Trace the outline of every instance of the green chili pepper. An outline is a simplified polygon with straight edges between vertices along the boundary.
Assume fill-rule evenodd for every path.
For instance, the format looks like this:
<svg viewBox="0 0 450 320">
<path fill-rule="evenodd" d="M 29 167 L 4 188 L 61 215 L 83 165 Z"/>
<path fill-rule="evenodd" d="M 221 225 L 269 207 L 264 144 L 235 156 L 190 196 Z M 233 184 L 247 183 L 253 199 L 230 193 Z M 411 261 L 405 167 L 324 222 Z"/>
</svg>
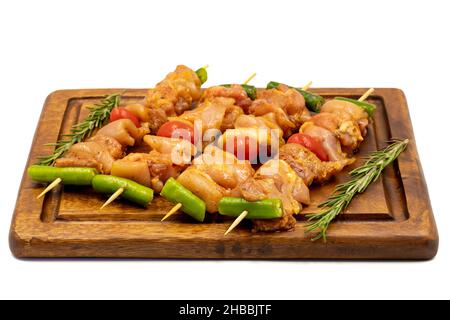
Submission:
<svg viewBox="0 0 450 320">
<path fill-rule="evenodd" d="M 251 100 L 255 100 L 257 97 L 257 91 L 256 87 L 251 85 L 246 84 L 242 84 L 239 86 L 241 86 Z M 231 86 L 231 84 L 224 84 L 220 86 L 222 86 L 228 88 L 232 87 Z"/>
<path fill-rule="evenodd" d="M 283 213 L 282 207 L 282 203 L 280 199 L 267 199 L 259 201 L 251 202 L 244 200 L 246 199 L 231 197 L 225 197 L 220 200 L 218 205 L 220 214 L 228 216 L 237 217 L 244 211 L 248 211 L 247 219 L 271 219 L 278 218 L 282 217 Z"/>
<path fill-rule="evenodd" d="M 33 180 L 40 182 L 52 182 L 59 177 L 65 185 L 91 185 L 91 182 L 95 175 L 97 175 L 97 171 L 92 168 L 70 167 L 56 167 L 40 165 L 33 165 L 28 168 L 28 174 L 31 178 Z"/>
<path fill-rule="evenodd" d="M 374 113 L 376 109 L 376 106 L 373 104 L 362 101 L 359 101 L 357 100 L 344 97 L 335 97 L 336 100 L 350 102 L 360 107 L 366 111 L 370 117 L 373 117 Z"/>
<path fill-rule="evenodd" d="M 153 197 L 153 190 L 145 186 L 139 184 L 131 180 L 114 176 L 108 175 L 96 175 L 92 180 L 92 185 L 95 191 L 100 192 L 98 193 L 112 194 L 120 188 L 124 188 L 124 191 L 121 195 L 121 197 L 145 207 L 152 201 Z"/>
<path fill-rule="evenodd" d="M 280 84 L 279 82 L 271 81 L 267 84 L 266 89 L 277 89 Z"/>
<path fill-rule="evenodd" d="M 298 91 L 304 97 L 306 106 L 309 110 L 318 113 L 320 112 L 320 109 L 325 102 L 325 100 L 322 96 L 303 90 L 299 88 L 296 88 L 289 86 L 289 88 L 292 88 Z M 281 84 L 278 82 L 272 81 L 267 84 L 266 88 L 269 89 L 276 89 Z"/>
<path fill-rule="evenodd" d="M 243 84 L 241 85 L 244 90 L 247 94 L 247 95 L 251 100 L 255 100 L 257 97 L 257 90 L 255 86 L 249 85 L 247 84 Z"/>
<path fill-rule="evenodd" d="M 204 67 L 200 68 L 196 71 L 196 73 L 199 78 L 201 82 L 201 84 L 203 84 L 207 81 L 208 77 L 208 74 L 206 68 L 202 68 Z"/>
<path fill-rule="evenodd" d="M 325 99 L 321 96 L 310 92 L 299 89 L 295 89 L 300 92 L 303 96 L 305 100 L 306 105 L 309 110 L 314 112 L 319 113 L 323 104 L 325 103 Z"/>
<path fill-rule="evenodd" d="M 182 205 L 181 210 L 195 219 L 203 223 L 205 217 L 205 213 L 206 209 L 205 202 L 199 198 L 173 178 L 171 176 L 166 182 L 160 194 L 165 198 L 174 204 L 179 203 Z"/>
</svg>

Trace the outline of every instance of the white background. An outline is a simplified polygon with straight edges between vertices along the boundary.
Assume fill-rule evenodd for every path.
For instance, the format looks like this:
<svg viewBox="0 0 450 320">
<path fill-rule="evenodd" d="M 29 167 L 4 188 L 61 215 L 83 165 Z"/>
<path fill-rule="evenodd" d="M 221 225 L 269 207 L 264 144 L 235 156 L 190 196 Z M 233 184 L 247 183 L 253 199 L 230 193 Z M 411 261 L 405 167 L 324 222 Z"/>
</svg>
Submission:
<svg viewBox="0 0 450 320">
<path fill-rule="evenodd" d="M 250 298 L 450 298 L 450 251 L 448 191 L 449 180 L 448 137 L 450 110 L 448 98 L 450 8 L 448 1 L 246 1 L 40 1 L 0 1 L 0 10 L 1 175 L 0 190 L 0 298 Z M 436 259 L 428 262 L 322 262 L 180 261 L 20 261 L 11 256 L 8 246 L 8 231 L 18 188 L 42 105 L 48 93 L 61 88 L 149 88 L 180 63 L 196 68 L 209 63 L 210 84 L 244 81 L 254 70 L 259 74 L 253 83 L 262 86 L 270 79 L 300 85 L 312 79 L 315 87 L 400 87 L 407 96 L 419 151 L 440 233 L 440 249 Z"/>
</svg>

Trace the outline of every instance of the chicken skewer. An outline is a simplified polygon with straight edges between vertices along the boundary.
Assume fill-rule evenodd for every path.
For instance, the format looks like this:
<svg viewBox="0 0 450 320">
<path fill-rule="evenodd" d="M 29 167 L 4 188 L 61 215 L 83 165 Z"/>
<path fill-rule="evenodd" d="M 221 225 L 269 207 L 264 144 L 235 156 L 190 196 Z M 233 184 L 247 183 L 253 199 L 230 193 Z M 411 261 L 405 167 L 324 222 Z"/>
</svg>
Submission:
<svg viewBox="0 0 450 320">
<path fill-rule="evenodd" d="M 181 203 L 176 203 L 172 209 L 160 220 L 162 221 L 166 220 L 168 218 L 178 212 L 179 209 L 181 209 L 182 205 Z M 254 73 L 246 79 L 243 84 L 246 85 L 256 76 L 256 73 Z"/>
<path fill-rule="evenodd" d="M 113 94 L 105 97 L 100 103 L 93 106 L 87 118 L 82 122 L 72 127 L 71 134 L 65 136 L 54 145 L 56 148 L 53 154 L 49 156 L 39 158 L 39 165 L 53 165 L 57 159 L 65 153 L 70 147 L 86 138 L 91 136 L 95 129 L 102 125 L 107 119 L 112 109 L 118 106 L 120 102 L 120 96 L 117 94 Z M 42 193 L 38 195 L 37 199 L 42 197 L 61 183 L 62 179 L 58 176 L 53 182 L 48 185 Z"/>
<path fill-rule="evenodd" d="M 238 226 L 240 222 L 246 218 L 248 214 L 248 211 L 243 211 L 234 221 L 225 233 L 224 235 L 225 235 L 229 234 L 232 230 Z M 372 88 L 368 90 L 357 100 L 360 101 L 362 101 L 361 102 L 367 99 L 374 91 L 374 89 Z M 302 90 L 307 90 L 311 84 L 310 82 L 308 85 L 302 88 Z M 343 166 L 339 169 L 339 171 L 341 170 Z M 294 153 L 298 154 L 300 153 L 296 152 Z M 303 173 L 303 168 L 302 171 Z"/>
</svg>

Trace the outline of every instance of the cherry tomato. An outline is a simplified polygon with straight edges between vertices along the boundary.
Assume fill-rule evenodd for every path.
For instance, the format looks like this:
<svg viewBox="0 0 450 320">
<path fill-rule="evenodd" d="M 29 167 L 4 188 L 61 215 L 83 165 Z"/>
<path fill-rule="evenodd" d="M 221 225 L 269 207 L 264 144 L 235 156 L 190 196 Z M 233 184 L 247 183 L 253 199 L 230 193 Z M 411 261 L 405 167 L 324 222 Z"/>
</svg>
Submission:
<svg viewBox="0 0 450 320">
<path fill-rule="evenodd" d="M 247 136 L 240 136 L 242 137 L 235 136 L 233 141 L 234 147 L 233 152 L 236 157 L 240 160 L 248 160 L 252 163 L 256 163 L 258 156 L 259 150 L 259 146 L 257 142 L 254 138 Z M 222 148 L 227 151 L 226 140 Z M 256 145 L 256 148 L 251 148 L 250 145 Z"/>
<path fill-rule="evenodd" d="M 138 128 L 141 127 L 139 119 L 134 114 L 122 107 L 116 107 L 111 111 L 110 116 L 110 122 L 112 122 L 121 119 L 128 119 L 132 121 Z"/>
<path fill-rule="evenodd" d="M 315 153 L 318 158 L 323 161 L 328 161 L 328 156 L 321 142 L 316 138 L 305 134 L 299 133 L 293 135 L 289 138 L 287 142 L 290 143 L 296 143 L 301 145 L 305 147 L 314 153 Z"/>
<path fill-rule="evenodd" d="M 170 121 L 163 124 L 159 129 L 157 133 L 158 136 L 173 138 L 177 137 L 182 138 L 189 141 L 194 145 L 194 128 L 190 125 L 181 121 Z"/>
</svg>

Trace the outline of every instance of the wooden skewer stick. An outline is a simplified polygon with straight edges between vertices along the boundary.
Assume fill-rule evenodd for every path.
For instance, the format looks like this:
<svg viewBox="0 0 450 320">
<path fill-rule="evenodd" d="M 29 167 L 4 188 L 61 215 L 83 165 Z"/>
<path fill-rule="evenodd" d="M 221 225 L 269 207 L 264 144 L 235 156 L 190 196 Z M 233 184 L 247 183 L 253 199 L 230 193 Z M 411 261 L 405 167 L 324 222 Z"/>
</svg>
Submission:
<svg viewBox="0 0 450 320">
<path fill-rule="evenodd" d="M 54 188 L 59 184 L 63 181 L 62 180 L 61 178 L 57 178 L 49 185 L 44 189 L 44 191 L 37 196 L 37 199 L 41 198 L 43 196 Z"/>
<path fill-rule="evenodd" d="M 245 85 L 249 83 L 256 75 L 256 73 L 254 73 L 248 78 L 247 79 L 243 84 L 245 84 Z"/>
<path fill-rule="evenodd" d="M 311 81 L 309 81 L 306 85 L 301 88 L 301 90 L 306 91 L 310 88 L 313 82 Z"/>
<path fill-rule="evenodd" d="M 248 211 L 243 211 L 234 221 L 232 224 L 225 233 L 224 235 L 226 236 L 229 233 L 238 225 L 239 225 L 240 222 L 248 215 Z"/>
<path fill-rule="evenodd" d="M 365 92 L 358 100 L 358 101 L 362 101 L 361 102 L 367 99 L 375 90 L 374 88 L 371 88 Z"/>
<path fill-rule="evenodd" d="M 112 202 L 122 194 L 125 190 L 125 188 L 124 187 L 120 187 L 114 194 L 113 193 L 110 197 L 101 207 L 100 210 L 104 208 Z"/>
<path fill-rule="evenodd" d="M 180 203 L 176 204 L 161 220 L 161 222 L 165 220 L 177 212 L 182 206 L 182 204 Z"/>
</svg>

